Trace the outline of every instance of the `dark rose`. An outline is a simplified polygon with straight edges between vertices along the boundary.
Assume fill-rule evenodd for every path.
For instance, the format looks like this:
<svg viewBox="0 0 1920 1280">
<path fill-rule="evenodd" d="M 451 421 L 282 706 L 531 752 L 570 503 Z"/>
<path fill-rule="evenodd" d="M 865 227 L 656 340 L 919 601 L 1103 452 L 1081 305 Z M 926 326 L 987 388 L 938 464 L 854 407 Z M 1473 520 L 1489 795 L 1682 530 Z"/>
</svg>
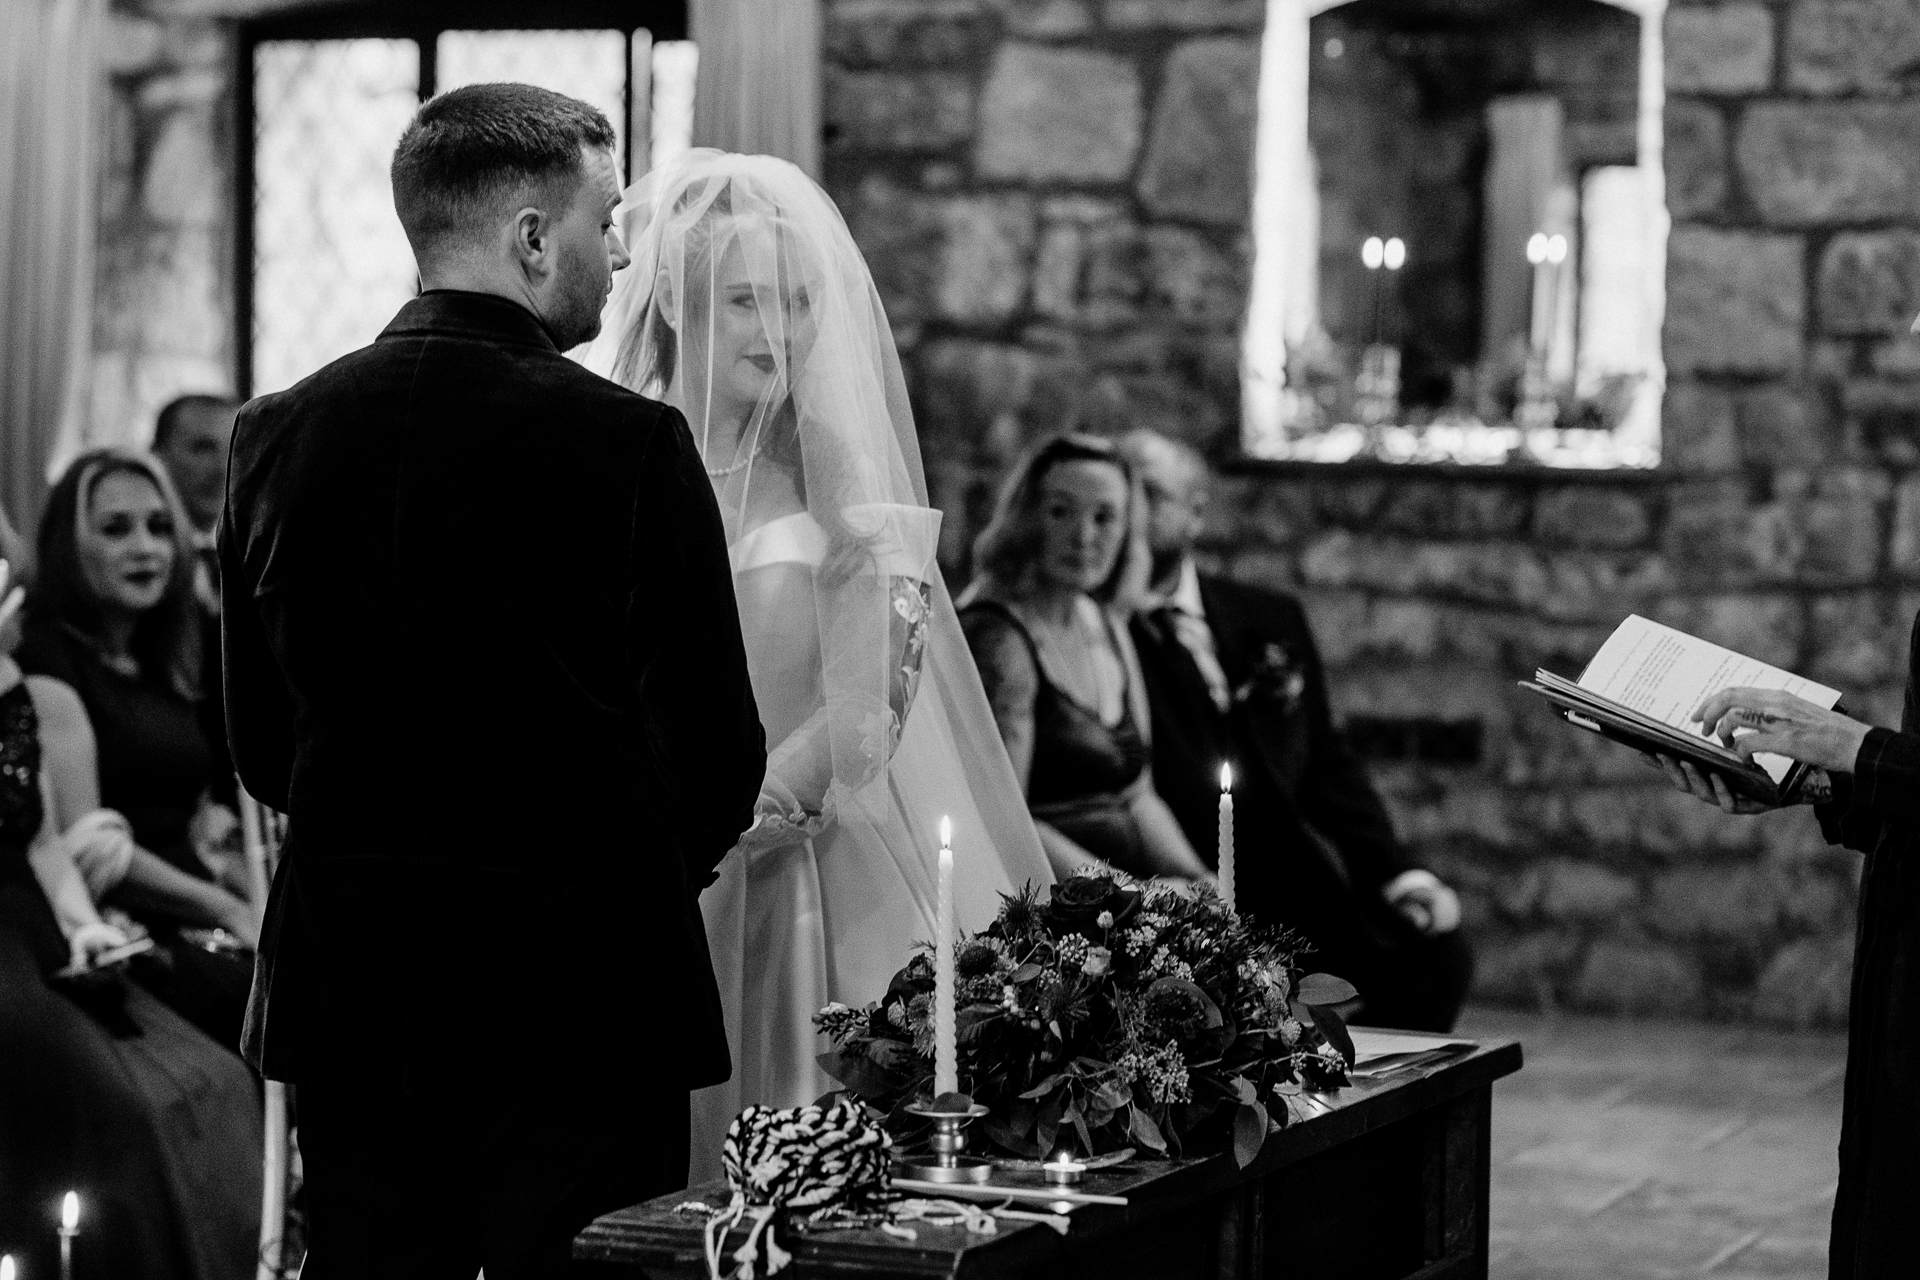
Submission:
<svg viewBox="0 0 1920 1280">
<path fill-rule="evenodd" d="M 1222 1025 L 1222 1016 L 1216 1004 L 1203 990 L 1194 984 L 1178 978 L 1161 978 L 1149 987 L 1144 1000 L 1144 1011 L 1148 1019 L 1168 1034 L 1181 1041 L 1192 1040 L 1205 1031 Z"/>
<path fill-rule="evenodd" d="M 1094 873 L 1074 876 L 1054 887 L 1048 908 L 1051 921 L 1061 929 L 1082 931 L 1095 941 L 1104 931 L 1096 922 L 1103 913 L 1109 913 L 1116 928 L 1138 909 L 1141 897 L 1139 889 L 1125 887 L 1105 875 Z"/>
<path fill-rule="evenodd" d="M 970 942 L 959 951 L 956 962 L 957 975 L 963 978 L 979 977 L 994 972 L 999 954 L 995 948 L 978 942 Z"/>
</svg>

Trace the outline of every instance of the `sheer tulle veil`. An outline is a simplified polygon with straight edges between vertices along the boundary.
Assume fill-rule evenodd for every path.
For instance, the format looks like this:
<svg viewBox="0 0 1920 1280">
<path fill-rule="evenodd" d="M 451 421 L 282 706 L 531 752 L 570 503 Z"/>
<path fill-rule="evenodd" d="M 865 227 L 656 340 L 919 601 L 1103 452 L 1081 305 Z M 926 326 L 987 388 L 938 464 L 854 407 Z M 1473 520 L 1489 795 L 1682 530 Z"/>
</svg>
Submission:
<svg viewBox="0 0 1920 1280">
<path fill-rule="evenodd" d="M 829 980 L 878 984 L 832 994 L 859 1003 L 881 997 L 887 976 L 932 929 L 938 820 L 953 818 L 960 926 L 983 928 L 1006 890 L 1052 879 L 935 559 L 940 513 L 929 507 L 915 428 L 891 331 L 867 267 L 832 200 L 794 165 L 772 158 L 696 150 L 630 186 L 616 215 L 633 261 L 616 279 L 600 334 L 583 359 L 597 373 L 681 409 L 706 460 L 731 545 L 756 694 L 769 727 L 770 766 L 757 824 L 734 857 L 817 836 L 819 890 L 833 962 Z M 810 563 L 810 590 L 790 608 L 755 584 L 754 565 Z"/>
</svg>

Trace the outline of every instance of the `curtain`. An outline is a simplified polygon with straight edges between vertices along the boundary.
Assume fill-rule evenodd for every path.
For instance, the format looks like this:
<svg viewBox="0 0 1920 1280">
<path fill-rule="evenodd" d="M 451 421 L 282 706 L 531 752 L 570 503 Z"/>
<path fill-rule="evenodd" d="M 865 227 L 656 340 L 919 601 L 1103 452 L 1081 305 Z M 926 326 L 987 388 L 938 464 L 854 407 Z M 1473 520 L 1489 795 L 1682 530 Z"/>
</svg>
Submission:
<svg viewBox="0 0 1920 1280">
<path fill-rule="evenodd" d="M 691 37 L 699 51 L 699 69 L 695 92 L 693 145 L 787 158 L 816 180 L 820 178 L 821 108 L 820 0 L 692 0 L 690 17 Z"/>
<path fill-rule="evenodd" d="M 0 0 L 0 212 L 8 233 L 0 242 L 0 501 L 14 524 L 30 537 L 61 441 L 78 441 L 87 410 L 93 301 L 97 149 L 102 117 L 97 57 L 105 19 L 105 0 Z"/>
</svg>

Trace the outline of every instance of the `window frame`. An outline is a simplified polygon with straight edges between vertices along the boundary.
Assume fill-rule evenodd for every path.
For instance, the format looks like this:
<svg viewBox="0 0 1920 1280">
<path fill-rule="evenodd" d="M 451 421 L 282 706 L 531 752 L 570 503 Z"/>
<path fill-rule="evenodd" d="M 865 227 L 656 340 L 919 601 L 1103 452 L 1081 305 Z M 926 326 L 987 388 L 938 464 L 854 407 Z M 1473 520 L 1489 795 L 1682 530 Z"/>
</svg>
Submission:
<svg viewBox="0 0 1920 1280">
<path fill-rule="evenodd" d="M 286 40 L 411 39 L 419 50 L 419 99 L 424 102 L 436 93 L 437 39 L 443 31 L 556 30 L 621 30 L 628 36 L 628 122 L 631 118 L 633 32 L 648 30 L 654 43 L 688 38 L 688 0 L 547 0 L 532 12 L 523 0 L 411 0 L 403 6 L 387 0 L 352 0 L 320 7 L 244 20 L 238 24 L 234 71 L 236 116 L 233 134 L 236 216 L 233 243 L 235 388 L 242 399 L 252 396 L 255 265 L 255 180 L 256 113 L 255 50 L 260 43 Z M 635 138 L 628 128 L 623 168 L 631 174 Z"/>
</svg>

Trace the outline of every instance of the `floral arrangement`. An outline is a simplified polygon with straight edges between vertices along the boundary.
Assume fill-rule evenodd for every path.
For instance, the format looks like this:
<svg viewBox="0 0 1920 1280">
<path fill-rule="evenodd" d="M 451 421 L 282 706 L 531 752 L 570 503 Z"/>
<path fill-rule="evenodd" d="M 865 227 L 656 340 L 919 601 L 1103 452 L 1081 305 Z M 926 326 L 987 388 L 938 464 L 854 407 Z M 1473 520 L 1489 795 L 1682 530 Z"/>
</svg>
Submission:
<svg viewBox="0 0 1920 1280">
<path fill-rule="evenodd" d="M 962 1090 L 990 1111 L 975 1131 L 1008 1154 L 1043 1159 L 1067 1144 L 1094 1155 L 1134 1146 L 1163 1154 L 1230 1141 L 1241 1165 L 1251 1162 L 1271 1129 L 1313 1112 L 1303 1093 L 1344 1086 L 1353 1057 L 1352 1042 L 1332 1006 L 1354 996 L 1351 985 L 1325 975 L 1301 976 L 1294 938 L 1254 926 L 1209 889 L 1139 884 L 1104 868 L 1060 882 L 1045 901 L 1031 888 L 1006 898 L 997 919 L 983 932 L 956 941 L 959 1068 Z M 934 971 L 930 950 L 922 950 L 894 977 L 883 1000 L 862 1010 L 830 1004 L 814 1021 L 835 1046 L 820 1062 L 846 1089 L 885 1113 L 896 1132 L 914 1122 L 901 1108 L 931 1091 Z"/>
</svg>

